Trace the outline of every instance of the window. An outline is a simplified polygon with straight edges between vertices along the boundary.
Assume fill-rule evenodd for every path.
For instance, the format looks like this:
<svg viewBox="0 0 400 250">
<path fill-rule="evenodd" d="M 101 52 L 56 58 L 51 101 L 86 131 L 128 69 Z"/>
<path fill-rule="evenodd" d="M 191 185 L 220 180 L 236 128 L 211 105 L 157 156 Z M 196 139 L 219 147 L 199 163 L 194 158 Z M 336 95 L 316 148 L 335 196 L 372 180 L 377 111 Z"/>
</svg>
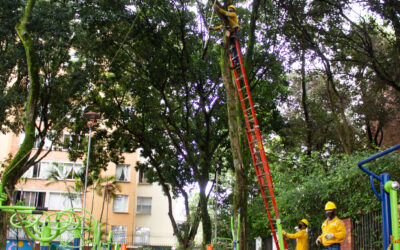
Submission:
<svg viewBox="0 0 400 250">
<path fill-rule="evenodd" d="M 24 173 L 23 177 L 28 178 L 36 178 L 47 179 L 50 173 L 51 169 L 51 167 L 48 162 L 40 162 L 30 167 L 30 169 Z"/>
<path fill-rule="evenodd" d="M 83 171 L 84 168 L 82 163 L 76 163 L 72 162 L 68 163 L 48 162 L 43 161 L 43 162 L 38 163 L 33 166 L 27 171 L 26 171 L 22 177 L 29 178 L 46 179 L 50 176 L 51 172 L 52 171 L 57 170 L 57 171 L 59 175 L 60 179 L 70 180 L 74 180 L 75 176 L 80 175 Z"/>
<path fill-rule="evenodd" d="M 139 214 L 151 214 L 152 198 L 150 197 L 137 197 L 137 204 L 136 213 Z"/>
<path fill-rule="evenodd" d="M 10 226 L 9 225 L 8 231 L 8 235 L 7 239 L 14 240 L 27 240 L 28 238 L 25 233 L 23 229 L 22 228 L 18 229 L 14 227 Z"/>
<path fill-rule="evenodd" d="M 70 180 L 74 180 L 75 176 L 79 176 L 83 172 L 84 168 L 82 163 L 71 163 L 73 162 L 67 163 L 59 163 L 53 162 L 52 165 L 52 169 L 56 169 L 61 179 Z"/>
<path fill-rule="evenodd" d="M 141 170 L 139 170 L 139 184 L 146 184 L 150 183 L 148 182 L 146 177 L 145 175 L 145 171 Z"/>
<path fill-rule="evenodd" d="M 27 206 L 41 207 L 45 207 L 45 203 L 46 193 L 44 192 L 21 191 L 20 191 L 15 191 L 13 197 L 13 201 L 15 205 L 17 201 L 24 201 L 24 205 Z"/>
<path fill-rule="evenodd" d="M 82 207 L 81 198 L 79 194 L 75 193 L 68 193 L 54 192 L 50 192 L 49 197 L 49 203 L 48 208 L 51 210 L 66 210 L 71 208 L 71 202 L 73 207 L 74 208 L 80 208 Z"/>
<path fill-rule="evenodd" d="M 115 225 L 117 226 L 111 226 L 111 231 L 112 229 L 113 235 L 112 242 L 120 243 L 121 244 L 125 244 L 126 242 L 127 227 L 125 226 L 121 226 Z"/>
<path fill-rule="evenodd" d="M 62 150 L 68 150 L 70 148 L 72 139 L 71 135 L 66 133 L 63 133 L 62 137 L 61 140 L 62 138 L 61 144 L 62 142 Z"/>
<path fill-rule="evenodd" d="M 149 245 L 150 243 L 150 228 L 142 227 L 136 227 L 135 232 L 134 246 L 135 245 Z"/>
<path fill-rule="evenodd" d="M 116 168 L 116 180 L 119 181 L 123 181 L 128 182 L 130 179 L 130 166 L 128 165 L 117 165 Z"/>
<path fill-rule="evenodd" d="M 124 213 L 128 212 L 128 206 L 129 208 L 128 199 L 128 195 L 116 195 L 116 196 L 113 200 L 113 212 L 119 212 Z"/>
<path fill-rule="evenodd" d="M 35 136 L 36 137 L 34 142 L 33 149 L 38 149 L 40 145 L 41 139 L 37 133 Z M 47 137 L 44 141 L 43 150 L 49 150 L 52 144 L 52 143 Z M 19 136 L 19 147 L 22 144 L 25 137 L 25 133 L 21 133 Z"/>
</svg>

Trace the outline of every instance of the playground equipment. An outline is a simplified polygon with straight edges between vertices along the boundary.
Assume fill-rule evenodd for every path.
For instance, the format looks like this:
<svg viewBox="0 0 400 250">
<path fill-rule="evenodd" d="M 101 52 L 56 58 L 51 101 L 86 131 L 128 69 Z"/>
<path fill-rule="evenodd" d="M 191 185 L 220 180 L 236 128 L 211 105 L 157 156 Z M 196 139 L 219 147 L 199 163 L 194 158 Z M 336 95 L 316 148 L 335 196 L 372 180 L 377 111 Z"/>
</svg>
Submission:
<svg viewBox="0 0 400 250">
<path fill-rule="evenodd" d="M 370 177 L 370 182 L 371 188 L 376 197 L 381 201 L 382 213 L 382 221 L 383 243 L 383 248 L 390 250 L 393 244 L 393 250 L 400 250 L 399 220 L 398 219 L 397 191 L 400 187 L 398 181 L 391 181 L 389 174 L 383 173 L 379 176 L 365 168 L 363 165 L 374 160 L 379 158 L 396 150 L 400 148 L 400 144 L 399 144 L 359 162 L 358 161 L 358 166 L 363 172 L 367 173 Z M 380 182 L 380 195 L 376 190 L 373 182 L 374 178 Z"/>
<path fill-rule="evenodd" d="M 215 249 L 231 249 L 235 250 L 239 249 L 239 242 L 240 222 L 240 215 L 239 213 L 237 220 L 237 227 L 236 232 L 235 234 L 234 223 L 234 219 L 232 215 L 231 218 L 231 224 L 232 240 L 231 238 L 217 237 L 213 239 L 213 243 L 212 244 L 207 246 L 207 250 L 213 250 L 213 246 L 215 246 Z"/>
<path fill-rule="evenodd" d="M 239 241 L 240 223 L 240 215 L 239 213 L 237 220 L 237 230 L 235 235 L 234 226 L 234 220 L 232 215 L 231 220 L 231 228 L 233 240 L 232 242 L 232 246 L 233 250 L 235 250 L 239 249 Z"/>
<path fill-rule="evenodd" d="M 273 189 L 273 184 L 270 172 L 266 155 L 263 147 L 262 138 L 256 116 L 255 110 L 251 96 L 249 83 L 248 82 L 242 57 L 240 46 L 238 39 L 234 37 L 230 39 L 235 43 L 235 47 L 238 56 L 233 57 L 232 53 L 230 53 L 230 59 L 233 70 L 236 86 L 242 109 L 244 116 L 246 127 L 246 133 L 252 159 L 256 172 L 259 186 L 268 218 L 275 244 L 278 250 L 288 249 L 286 241 L 283 237 L 280 215 L 278 210 Z M 235 63 L 238 59 L 240 67 L 236 67 Z"/>
<path fill-rule="evenodd" d="M 120 244 L 111 242 L 113 235 L 110 231 L 107 242 L 101 242 L 101 226 L 98 220 L 94 219 L 91 213 L 80 208 L 78 208 L 57 212 L 48 213 L 47 208 L 30 206 L 8 205 L 2 205 L 7 199 L 7 194 L 3 192 L 2 186 L 0 183 L 0 210 L 11 214 L 10 219 L 10 224 L 15 228 L 22 229 L 34 240 L 40 242 L 40 250 L 48 250 L 52 241 L 58 238 L 60 242 L 60 246 L 64 248 L 72 248 L 76 249 L 91 245 L 93 249 L 100 249 L 105 246 L 109 249 L 114 245 L 114 249 L 118 249 Z M 73 235 L 72 239 L 60 239 L 60 236 L 65 233 Z M 89 234 L 92 236 L 85 239 L 85 234 Z M 84 214 L 85 217 L 81 216 L 80 214 Z"/>
<path fill-rule="evenodd" d="M 21 228 L 25 227 L 25 230 L 30 237 L 35 240 L 40 242 L 40 249 L 43 250 L 49 249 L 50 245 L 50 242 L 63 233 L 70 225 L 72 221 L 72 217 L 68 215 L 66 216 L 61 212 L 55 212 L 50 214 L 44 213 L 40 216 L 31 215 L 26 217 L 17 219 L 18 213 L 13 214 L 10 219 L 10 223 L 13 227 L 17 228 Z"/>
</svg>

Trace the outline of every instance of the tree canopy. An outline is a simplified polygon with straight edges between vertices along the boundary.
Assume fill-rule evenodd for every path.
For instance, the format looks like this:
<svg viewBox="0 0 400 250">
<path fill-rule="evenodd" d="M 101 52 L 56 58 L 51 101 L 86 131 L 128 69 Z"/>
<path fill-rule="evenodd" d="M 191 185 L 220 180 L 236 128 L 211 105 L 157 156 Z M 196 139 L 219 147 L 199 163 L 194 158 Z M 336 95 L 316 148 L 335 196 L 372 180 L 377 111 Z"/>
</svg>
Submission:
<svg viewBox="0 0 400 250">
<path fill-rule="evenodd" d="M 268 233 L 245 139 L 242 119 L 227 57 L 228 49 L 223 33 L 207 33 L 213 1 L 162 1 L 158 0 L 70 1 L 4 1 L 0 13 L 2 24 L 0 31 L 0 132 L 24 133 L 26 138 L 18 153 L 12 156 L 3 173 L 3 183 L 10 188 L 39 157 L 46 137 L 57 144 L 63 131 L 71 132 L 70 157 L 74 160 L 85 156 L 87 127 L 81 114 L 89 110 L 101 113 L 103 126 L 95 129 L 90 171 L 96 175 L 111 161 L 120 163 L 122 152 L 139 152 L 145 161 L 136 167 L 146 172 L 150 182 L 159 182 L 170 201 L 170 219 L 181 247 L 190 247 L 201 220 L 206 244 L 212 240 L 212 218 L 209 213 L 210 197 L 206 190 L 218 172 L 221 183 L 215 190 L 223 223 L 230 223 L 230 210 L 237 209 L 232 186 L 236 184 L 236 191 L 249 198 L 242 200 L 242 209 L 248 208 L 245 240 L 251 241 L 254 237 Z M 400 8 L 394 1 L 268 0 L 249 1 L 216 1 L 222 8 L 235 3 L 241 24 L 241 44 L 247 73 L 275 185 L 279 208 L 288 226 L 294 225 L 300 217 L 310 217 L 313 227 L 319 225 L 323 217 L 322 204 L 330 198 L 342 208 L 340 215 L 352 217 L 378 209 L 378 204 L 369 189 L 369 185 L 356 166 L 356 162 L 393 143 L 399 143 L 400 138 L 388 138 L 391 126 L 398 126 L 400 95 Z M 178 196 L 185 197 L 186 221 L 180 225 L 172 215 L 171 201 Z M 371 166 L 378 173 L 389 171 L 394 178 L 399 175 L 394 168 L 399 156 L 394 154 Z M 199 198 L 194 211 L 189 207 L 190 193 L 187 189 L 195 185 L 199 188 Z M 210 38 L 206 54 L 202 58 L 203 46 L 209 34 Z M 240 165 L 231 149 L 242 154 Z M 231 170 L 242 176 L 232 182 Z M 38 151 L 32 151 L 35 140 L 39 142 Z M 220 233 L 229 236 L 229 230 L 221 229 Z M 214 18 L 214 25 L 224 19 Z"/>
</svg>

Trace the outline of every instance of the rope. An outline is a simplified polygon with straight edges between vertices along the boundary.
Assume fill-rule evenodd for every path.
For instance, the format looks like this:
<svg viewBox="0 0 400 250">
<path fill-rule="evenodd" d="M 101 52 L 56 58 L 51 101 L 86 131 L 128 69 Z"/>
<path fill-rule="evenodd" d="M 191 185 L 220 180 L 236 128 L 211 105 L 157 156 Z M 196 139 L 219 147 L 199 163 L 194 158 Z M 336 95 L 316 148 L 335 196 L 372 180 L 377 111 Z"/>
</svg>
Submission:
<svg viewBox="0 0 400 250">
<path fill-rule="evenodd" d="M 201 58 L 204 59 L 208 45 L 209 39 L 210 39 L 210 35 L 209 32 L 211 31 L 208 31 L 208 34 L 207 39 L 204 45 L 202 54 Z M 213 19 L 215 11 L 214 6 L 216 4 L 216 0 L 214 0 L 214 2 L 212 8 L 213 9 L 212 12 L 210 20 L 208 27 L 205 28 L 207 29 L 212 26 L 211 25 L 213 20 Z"/>
<path fill-rule="evenodd" d="M 390 250 L 393 244 L 400 243 L 400 239 L 396 240 L 393 240 L 393 235 L 391 235 L 390 238 L 390 242 L 391 242 L 388 248 L 386 249 L 389 250 Z"/>
</svg>

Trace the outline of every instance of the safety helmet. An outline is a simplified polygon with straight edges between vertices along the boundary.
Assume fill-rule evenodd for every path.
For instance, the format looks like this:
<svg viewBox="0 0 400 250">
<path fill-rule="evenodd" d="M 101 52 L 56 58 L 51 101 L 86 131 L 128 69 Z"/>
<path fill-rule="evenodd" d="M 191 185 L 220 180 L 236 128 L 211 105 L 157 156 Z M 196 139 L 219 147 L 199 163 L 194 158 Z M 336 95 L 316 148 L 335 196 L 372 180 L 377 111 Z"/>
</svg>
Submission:
<svg viewBox="0 0 400 250">
<path fill-rule="evenodd" d="M 332 210 L 337 209 L 336 205 L 332 202 L 330 201 L 328 202 L 327 202 L 325 206 L 325 210 Z"/>
<path fill-rule="evenodd" d="M 300 222 L 304 223 L 308 228 L 309 224 L 309 223 L 307 219 L 302 219 Z"/>
<path fill-rule="evenodd" d="M 231 8 L 235 10 L 236 12 L 236 7 L 234 5 L 230 5 L 229 4 L 228 9 Z"/>
</svg>

